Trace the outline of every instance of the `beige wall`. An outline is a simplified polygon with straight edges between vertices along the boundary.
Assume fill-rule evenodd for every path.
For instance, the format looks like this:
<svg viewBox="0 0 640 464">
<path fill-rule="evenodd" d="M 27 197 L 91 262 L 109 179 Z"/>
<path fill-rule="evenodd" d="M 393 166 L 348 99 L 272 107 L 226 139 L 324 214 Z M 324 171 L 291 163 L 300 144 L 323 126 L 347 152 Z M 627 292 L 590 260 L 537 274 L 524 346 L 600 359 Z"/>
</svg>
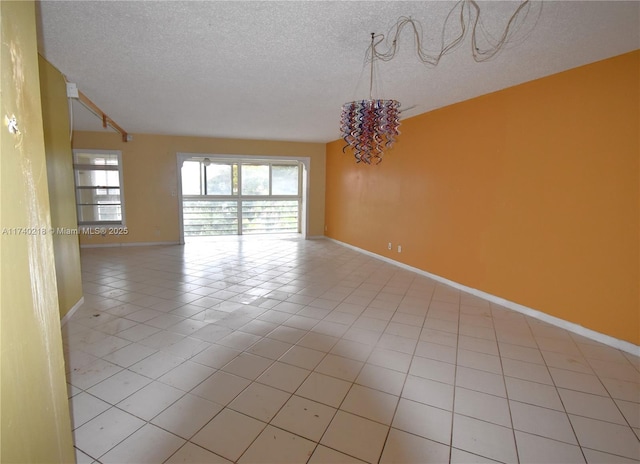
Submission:
<svg viewBox="0 0 640 464">
<path fill-rule="evenodd" d="M 45 157 L 36 40 L 34 2 L 13 2 L 1 1 L 0 5 L 1 61 L 0 117 L 3 121 L 0 133 L 1 156 L 0 165 L 1 206 L 0 223 L 0 253 L 1 387 L 1 445 L 0 458 L 1 463 L 16 463 L 75 462 L 68 405 L 58 306 L 53 245 L 51 235 L 43 232 L 51 227 Z M 5 115 L 16 115 L 20 133 L 10 134 L 4 121 Z"/>
<path fill-rule="evenodd" d="M 65 80 L 60 72 L 43 58 L 39 56 L 39 69 L 45 149 L 52 229 L 77 230 L 77 220 L 75 202 L 73 163 L 69 130 L 68 105 Z M 60 316 L 64 317 L 82 298 L 82 289 L 79 244 L 78 236 L 56 232 L 52 237 L 53 241 Z"/>
<path fill-rule="evenodd" d="M 325 189 L 325 144 L 208 138 L 146 134 L 133 134 L 133 142 L 122 142 L 120 135 L 114 132 L 74 132 L 72 148 L 121 150 L 122 154 L 126 225 L 129 231 L 128 235 L 118 236 L 80 235 L 80 245 L 91 245 L 123 243 L 178 242 L 180 237 L 179 222 L 177 153 L 307 157 L 311 158 L 309 189 L 309 221 L 308 236 L 323 236 Z"/>
</svg>

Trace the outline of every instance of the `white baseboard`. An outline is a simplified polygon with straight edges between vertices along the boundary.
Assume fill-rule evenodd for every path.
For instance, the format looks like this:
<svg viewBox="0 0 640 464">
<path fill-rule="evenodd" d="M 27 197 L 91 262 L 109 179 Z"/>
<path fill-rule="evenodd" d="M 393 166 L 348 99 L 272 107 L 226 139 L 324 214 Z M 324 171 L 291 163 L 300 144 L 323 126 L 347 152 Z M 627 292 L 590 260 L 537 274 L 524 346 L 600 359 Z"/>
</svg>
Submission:
<svg viewBox="0 0 640 464">
<path fill-rule="evenodd" d="M 124 243 L 102 244 L 86 244 L 80 245 L 80 248 L 99 248 L 122 247 L 127 247 L 150 246 L 159 246 L 174 245 L 178 245 L 181 243 L 177 241 L 172 241 L 168 242 L 138 242 Z"/>
<path fill-rule="evenodd" d="M 84 296 L 82 296 L 78 301 L 65 315 L 61 320 L 61 326 L 64 326 L 78 309 L 80 307 L 84 304 Z"/>
<path fill-rule="evenodd" d="M 338 244 L 397 266 L 411 271 L 427 277 L 483 299 L 558 327 L 631 354 L 636 356 L 640 356 L 640 346 L 600 333 L 577 324 L 556 317 L 488 293 L 477 289 L 472 288 L 428 272 L 371 252 L 337 240 L 329 237 L 324 238 Z"/>
</svg>

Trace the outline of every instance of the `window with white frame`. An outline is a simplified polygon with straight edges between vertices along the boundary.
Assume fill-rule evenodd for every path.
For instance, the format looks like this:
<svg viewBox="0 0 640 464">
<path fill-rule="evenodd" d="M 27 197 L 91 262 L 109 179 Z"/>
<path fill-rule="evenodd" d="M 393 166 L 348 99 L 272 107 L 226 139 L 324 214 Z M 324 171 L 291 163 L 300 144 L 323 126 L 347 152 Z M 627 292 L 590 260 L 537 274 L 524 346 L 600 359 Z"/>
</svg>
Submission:
<svg viewBox="0 0 640 464">
<path fill-rule="evenodd" d="M 237 161 L 233 160 L 202 158 L 198 157 L 183 161 L 182 167 L 182 204 L 184 233 L 185 237 L 214 235 L 272 233 L 299 233 L 301 228 L 300 217 L 302 197 L 302 188 L 301 163 L 297 161 L 278 160 L 274 161 L 257 159 Z"/>
<path fill-rule="evenodd" d="M 122 189 L 122 167 L 120 151 L 96 150 L 73 150 L 78 223 L 80 226 L 101 225 L 124 225 L 124 199 Z"/>
</svg>

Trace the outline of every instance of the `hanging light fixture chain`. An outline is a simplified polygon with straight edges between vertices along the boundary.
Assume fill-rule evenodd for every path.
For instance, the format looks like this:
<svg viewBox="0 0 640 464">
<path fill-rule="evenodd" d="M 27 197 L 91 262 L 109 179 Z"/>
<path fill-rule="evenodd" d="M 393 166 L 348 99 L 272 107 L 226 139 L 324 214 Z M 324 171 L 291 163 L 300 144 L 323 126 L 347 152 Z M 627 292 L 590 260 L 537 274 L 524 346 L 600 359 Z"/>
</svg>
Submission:
<svg viewBox="0 0 640 464">
<path fill-rule="evenodd" d="M 411 27 L 416 45 L 416 50 L 419 60 L 425 64 L 436 67 L 444 55 L 451 53 L 461 45 L 467 34 L 471 34 L 471 52 L 473 59 L 477 62 L 483 62 L 492 59 L 511 41 L 518 30 L 523 27 L 531 13 L 532 0 L 522 0 L 509 18 L 499 38 L 490 43 L 486 49 L 479 47 L 478 38 L 480 33 L 488 34 L 482 24 L 481 8 L 475 0 L 460 0 L 447 14 L 441 33 L 441 41 L 439 51 L 435 53 L 430 53 L 423 47 L 422 28 L 419 22 L 410 17 L 401 17 L 393 27 L 388 36 L 391 42 L 387 51 L 379 52 L 372 45 L 372 59 L 376 58 L 386 62 L 392 60 L 399 50 L 399 38 L 406 25 Z M 450 22 L 457 15 L 459 23 L 457 34 L 447 42 L 445 38 Z M 542 10 L 542 2 L 535 2 L 539 5 L 538 16 L 533 22 L 533 28 L 537 24 Z"/>
<path fill-rule="evenodd" d="M 418 58 L 425 64 L 436 66 L 443 56 L 458 48 L 467 36 L 471 35 L 472 55 L 475 61 L 480 62 L 489 60 L 499 53 L 502 48 L 511 41 L 517 30 L 523 25 L 531 7 L 531 0 L 521 0 L 517 9 L 509 18 L 500 36 L 495 38 L 490 35 L 482 23 L 479 4 L 475 0 L 460 0 L 447 14 L 441 33 L 440 48 L 435 54 L 426 52 L 422 44 L 422 27 L 419 22 L 409 17 L 400 17 L 388 35 L 391 42 L 387 51 L 379 52 L 375 49 L 386 37 L 371 32 L 370 56 L 365 54 L 370 60 L 369 100 L 354 100 L 343 105 L 340 126 L 341 135 L 345 142 L 344 151 L 348 148 L 352 150 L 357 163 L 379 164 L 382 160 L 385 151 L 394 145 L 400 123 L 400 104 L 397 100 L 373 99 L 374 65 L 375 60 L 389 61 L 395 57 L 399 50 L 399 38 L 404 27 L 409 25 L 413 31 Z M 457 15 L 459 22 L 459 31 L 451 40 L 446 40 L 448 25 Z M 482 32 L 489 46 L 483 49 L 478 45 L 478 32 Z"/>
<path fill-rule="evenodd" d="M 371 32 L 371 47 L 370 80 L 370 88 L 369 97 L 370 101 L 372 99 L 373 87 L 374 62 L 376 54 L 375 51 L 375 46 L 374 41 L 375 33 Z"/>
</svg>

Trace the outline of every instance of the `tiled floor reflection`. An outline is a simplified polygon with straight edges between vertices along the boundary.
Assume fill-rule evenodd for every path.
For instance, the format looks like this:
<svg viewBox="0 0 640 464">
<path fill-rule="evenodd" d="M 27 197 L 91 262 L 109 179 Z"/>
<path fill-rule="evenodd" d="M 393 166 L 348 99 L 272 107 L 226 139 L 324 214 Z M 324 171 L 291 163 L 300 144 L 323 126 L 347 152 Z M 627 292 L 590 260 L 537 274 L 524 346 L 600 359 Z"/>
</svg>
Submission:
<svg viewBox="0 0 640 464">
<path fill-rule="evenodd" d="M 637 462 L 640 458 L 640 359 L 506 309 L 328 241 L 253 237 L 178 246 L 84 249 L 82 255 L 85 302 L 63 329 L 71 406 L 78 463 L 128 463 L 428 463 L 503 462 L 592 463 Z"/>
</svg>

